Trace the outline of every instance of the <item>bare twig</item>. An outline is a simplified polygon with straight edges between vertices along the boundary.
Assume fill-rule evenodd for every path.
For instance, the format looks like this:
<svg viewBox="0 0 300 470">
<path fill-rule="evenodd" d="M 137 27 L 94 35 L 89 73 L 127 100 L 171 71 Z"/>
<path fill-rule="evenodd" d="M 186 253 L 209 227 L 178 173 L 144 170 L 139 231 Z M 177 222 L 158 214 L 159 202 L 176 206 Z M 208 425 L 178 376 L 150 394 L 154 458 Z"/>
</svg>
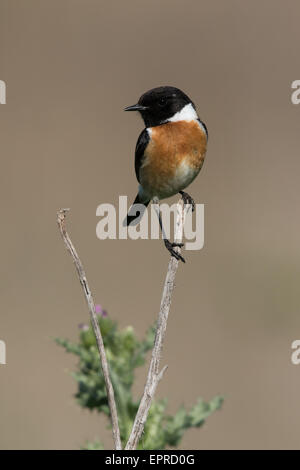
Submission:
<svg viewBox="0 0 300 470">
<path fill-rule="evenodd" d="M 88 306 L 92 324 L 97 344 L 100 357 L 100 361 L 105 383 L 110 411 L 112 426 L 113 437 L 116 450 L 122 450 L 116 405 L 114 396 L 114 392 L 110 377 L 108 364 L 102 337 L 95 311 L 95 307 L 92 295 L 87 280 L 83 266 L 72 242 L 65 228 L 65 222 L 66 214 L 70 209 L 61 209 L 57 214 L 57 220 L 60 232 L 64 242 L 69 252 L 73 259 L 79 278 Z"/>
<path fill-rule="evenodd" d="M 179 261 L 172 256 L 169 263 L 163 291 L 158 319 L 154 345 L 146 383 L 130 436 L 125 448 L 127 450 L 135 450 L 142 435 L 149 411 L 157 386 L 163 375 L 167 367 L 166 365 L 159 373 L 159 367 L 169 311 L 171 302 L 171 298 L 174 287 L 174 283 Z M 189 206 L 185 206 L 181 199 L 177 205 L 175 240 L 178 243 L 182 243 L 184 220 Z M 176 248 L 180 254 L 180 248 Z"/>
</svg>

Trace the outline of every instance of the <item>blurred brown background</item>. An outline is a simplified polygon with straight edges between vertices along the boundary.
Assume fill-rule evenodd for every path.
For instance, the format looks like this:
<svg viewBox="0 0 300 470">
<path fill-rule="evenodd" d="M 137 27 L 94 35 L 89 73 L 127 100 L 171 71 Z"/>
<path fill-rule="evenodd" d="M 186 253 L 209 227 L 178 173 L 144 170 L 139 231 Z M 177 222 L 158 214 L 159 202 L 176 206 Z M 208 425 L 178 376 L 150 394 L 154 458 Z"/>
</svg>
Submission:
<svg viewBox="0 0 300 470">
<path fill-rule="evenodd" d="M 1 295 L 0 338 L 7 344 L 7 365 L 0 365 L 0 448 L 5 449 L 27 449 L 78 448 L 87 439 L 101 438 L 108 449 L 112 442 L 104 419 L 80 409 L 72 396 L 77 387 L 69 374 L 76 362 L 52 341 L 57 336 L 77 339 L 79 323 L 89 320 L 86 306 L 70 257 L 66 252 L 56 227 L 56 211 L 61 207 L 72 208 L 67 224 L 82 259 L 97 303 L 101 303 L 121 326 L 133 325 L 140 337 L 157 316 L 168 257 L 160 241 L 101 241 L 96 238 L 96 207 L 103 202 L 117 203 L 119 194 L 134 198 L 137 186 L 133 168 L 134 147 L 143 123 L 137 115 L 123 113 L 124 106 L 133 104 L 145 90 L 165 83 L 184 89 L 194 100 L 210 134 L 209 148 L 204 168 L 189 190 L 196 200 L 205 204 L 205 249 L 186 253 L 187 264 L 179 268 L 163 359 L 170 367 L 159 387 L 158 396 L 168 396 L 171 413 L 182 403 L 191 406 L 199 395 L 208 400 L 218 393 L 226 395 L 223 409 L 209 418 L 204 428 L 186 433 L 181 447 L 187 449 L 300 448 L 300 366 L 291 365 L 291 341 L 300 338 L 299 177 L 299 130 L 300 106 L 291 105 L 291 82 L 299 78 L 299 1 L 259 0 L 114 1 L 92 0 L 0 0 L 0 78 L 7 83 L 7 104 L 0 106 L 1 144 Z M 140 393 L 147 371 L 139 370 L 136 392 Z"/>
</svg>

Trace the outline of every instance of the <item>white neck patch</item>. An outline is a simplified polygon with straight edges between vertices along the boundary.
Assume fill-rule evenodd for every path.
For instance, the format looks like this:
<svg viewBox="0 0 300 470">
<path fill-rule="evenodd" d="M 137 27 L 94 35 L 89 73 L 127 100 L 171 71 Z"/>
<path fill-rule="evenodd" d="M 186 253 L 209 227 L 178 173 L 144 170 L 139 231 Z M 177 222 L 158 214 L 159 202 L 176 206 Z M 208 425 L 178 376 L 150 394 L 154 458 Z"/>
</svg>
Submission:
<svg viewBox="0 0 300 470">
<path fill-rule="evenodd" d="M 187 121 L 193 121 L 198 119 L 197 113 L 191 103 L 190 103 L 185 106 L 178 112 L 166 121 L 168 122 Z"/>
</svg>

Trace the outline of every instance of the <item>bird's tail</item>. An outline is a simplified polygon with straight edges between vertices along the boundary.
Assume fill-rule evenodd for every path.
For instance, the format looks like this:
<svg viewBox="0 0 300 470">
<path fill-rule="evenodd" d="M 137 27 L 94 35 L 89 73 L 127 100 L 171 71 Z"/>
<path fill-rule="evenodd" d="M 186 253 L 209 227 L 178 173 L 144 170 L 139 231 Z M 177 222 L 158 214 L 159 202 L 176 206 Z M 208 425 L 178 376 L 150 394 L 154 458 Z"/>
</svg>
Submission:
<svg viewBox="0 0 300 470">
<path fill-rule="evenodd" d="M 137 225 L 140 221 L 150 201 L 150 200 L 145 202 L 140 200 L 139 194 L 138 194 L 129 210 L 127 216 L 124 221 L 124 226 L 129 226 L 130 224 L 135 225 Z"/>
</svg>

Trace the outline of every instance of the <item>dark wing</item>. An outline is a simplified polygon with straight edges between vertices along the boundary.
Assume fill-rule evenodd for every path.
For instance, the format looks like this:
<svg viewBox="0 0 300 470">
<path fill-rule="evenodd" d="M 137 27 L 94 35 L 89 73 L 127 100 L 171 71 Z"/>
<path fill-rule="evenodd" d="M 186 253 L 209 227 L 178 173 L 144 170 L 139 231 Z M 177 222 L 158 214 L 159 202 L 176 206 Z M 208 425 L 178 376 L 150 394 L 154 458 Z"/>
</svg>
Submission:
<svg viewBox="0 0 300 470">
<path fill-rule="evenodd" d="M 208 131 L 207 127 L 203 121 L 199 118 L 198 119 L 199 123 L 202 125 L 205 131 L 207 139 L 208 139 Z"/>
<path fill-rule="evenodd" d="M 139 177 L 139 171 L 144 159 L 144 153 L 150 139 L 148 131 L 145 128 L 140 135 L 137 142 L 135 152 L 135 171 L 138 182 L 140 182 Z"/>
</svg>

